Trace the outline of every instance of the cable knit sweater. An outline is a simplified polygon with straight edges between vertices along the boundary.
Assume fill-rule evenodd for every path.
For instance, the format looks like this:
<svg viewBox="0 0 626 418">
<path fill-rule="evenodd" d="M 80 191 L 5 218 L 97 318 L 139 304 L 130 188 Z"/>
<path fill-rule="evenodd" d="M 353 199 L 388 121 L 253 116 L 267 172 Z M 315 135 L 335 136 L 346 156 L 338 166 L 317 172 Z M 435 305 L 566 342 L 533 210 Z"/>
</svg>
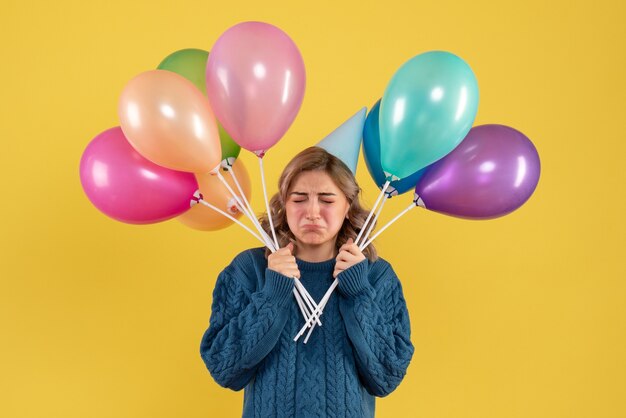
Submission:
<svg viewBox="0 0 626 418">
<path fill-rule="evenodd" d="M 243 418 L 297 417 L 374 417 L 375 396 L 386 396 L 398 386 L 405 374 L 414 350 L 410 337 L 409 318 L 400 283 L 389 263 L 379 258 L 375 263 L 365 260 L 340 273 L 338 290 L 331 297 L 321 317 L 322 326 L 316 326 L 307 344 L 292 341 L 304 322 L 293 294 L 294 280 L 268 269 L 263 248 L 242 251 L 219 276 L 214 291 L 210 324 L 202 339 L 200 351 L 207 368 L 218 384 L 234 390 L 245 388 Z M 315 300 L 319 301 L 333 281 L 334 259 L 317 263 L 307 262 L 297 259 L 302 283 Z"/>
</svg>

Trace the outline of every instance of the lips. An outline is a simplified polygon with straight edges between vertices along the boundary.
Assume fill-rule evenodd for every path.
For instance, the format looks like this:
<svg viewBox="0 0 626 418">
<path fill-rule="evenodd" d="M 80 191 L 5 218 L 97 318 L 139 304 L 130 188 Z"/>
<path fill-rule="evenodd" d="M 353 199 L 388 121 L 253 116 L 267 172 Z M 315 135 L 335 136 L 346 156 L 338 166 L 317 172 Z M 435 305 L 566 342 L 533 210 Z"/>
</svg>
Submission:
<svg viewBox="0 0 626 418">
<path fill-rule="evenodd" d="M 302 226 L 303 229 L 318 230 L 322 229 L 322 227 L 321 225 L 307 224 Z"/>
</svg>

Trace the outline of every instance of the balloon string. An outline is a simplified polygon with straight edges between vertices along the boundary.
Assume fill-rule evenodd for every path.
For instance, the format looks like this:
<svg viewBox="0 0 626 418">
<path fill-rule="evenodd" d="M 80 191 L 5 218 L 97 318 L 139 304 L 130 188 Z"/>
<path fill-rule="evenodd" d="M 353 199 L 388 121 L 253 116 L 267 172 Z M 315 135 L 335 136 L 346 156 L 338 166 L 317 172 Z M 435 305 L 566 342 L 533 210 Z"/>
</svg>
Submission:
<svg viewBox="0 0 626 418">
<path fill-rule="evenodd" d="M 246 216 L 247 218 L 251 220 L 257 229 L 259 229 L 252 219 L 253 217 L 251 213 L 247 209 L 244 205 L 238 194 L 234 192 L 219 170 L 215 172 L 218 178 L 227 189 L 236 201 L 241 210 Z"/>
<path fill-rule="evenodd" d="M 306 307 L 312 312 L 316 310 L 318 306 L 314 301 L 310 295 L 306 290 L 300 281 L 300 280 L 294 277 L 295 282 L 295 286 L 300 292 L 304 297 L 304 302 Z M 315 317 L 317 318 L 313 318 L 318 324 L 321 325 L 319 318 Z M 306 318 L 305 316 L 305 320 L 307 321 L 312 318 Z"/>
<path fill-rule="evenodd" d="M 320 303 L 319 309 L 316 310 L 316 312 L 319 312 L 318 316 L 321 316 L 326 305 L 331 295 L 336 287 L 339 283 L 337 279 L 336 279 L 331 286 L 324 296 L 322 300 Z M 309 338 L 312 333 L 314 328 L 315 328 L 315 324 L 313 323 L 308 333 L 304 340 L 304 344 L 308 343 Z"/>
<path fill-rule="evenodd" d="M 385 196 L 382 200 L 378 209 L 373 219 L 372 220 L 366 233 L 362 238 L 361 243 L 366 242 L 369 237 L 372 230 L 378 220 L 379 217 L 385 204 L 388 199 L 387 195 L 385 195 Z M 362 252 L 364 248 L 359 247 Z"/>
<path fill-rule="evenodd" d="M 296 285 L 300 291 L 301 294 L 309 301 L 311 306 L 317 309 L 318 305 L 318 304 L 308 292 L 304 286 L 298 278 L 297 280 L 294 276 L 294 279 L 296 279 Z M 313 308 L 310 309 L 313 310 Z"/>
<path fill-rule="evenodd" d="M 355 240 L 355 244 L 359 245 L 359 241 L 364 233 L 371 218 L 382 197 L 383 197 L 386 190 L 390 183 L 388 179 L 383 186 L 380 193 L 379 193 L 378 197 L 369 213 L 367 218 Z"/>
<path fill-rule="evenodd" d="M 417 206 L 417 202 L 414 201 L 405 209 L 397 215 L 390 221 L 386 224 L 371 238 L 361 247 L 361 251 L 364 249 L 384 231 L 401 217 L 409 211 Z"/>
<path fill-rule="evenodd" d="M 263 239 L 249 228 L 237 219 L 225 212 L 211 204 L 202 199 L 199 199 L 198 202 L 214 210 L 228 218 L 236 223 L 247 231 L 260 241 L 265 245 L 265 243 Z"/>
<path fill-rule="evenodd" d="M 235 199 L 239 206 L 242 211 L 254 225 L 260 234 L 265 238 L 264 235 L 263 230 L 253 214 L 248 211 L 241 200 L 238 194 L 234 192 L 219 170 L 217 170 L 216 174 L 218 178 L 223 184 Z M 264 239 L 265 245 L 271 249 L 272 245 L 271 240 L 267 239 L 268 240 Z"/>
<path fill-rule="evenodd" d="M 262 157 L 258 157 L 261 175 L 262 183 L 267 214 L 269 222 L 276 249 L 280 248 L 277 240 L 273 222 L 273 216 L 270 210 L 267 194 L 267 190 L 266 185 L 263 165 L 263 161 Z"/>
<path fill-rule="evenodd" d="M 254 211 L 251 206 L 242 188 L 232 167 L 229 164 L 226 168 L 230 174 L 239 192 L 241 197 L 247 208 L 250 215 L 250 218 L 267 242 L 271 243 L 271 239 L 265 230 L 263 229 L 254 213 Z M 268 249 L 272 246 L 268 245 Z M 276 249 L 276 247 L 273 248 Z"/>
<path fill-rule="evenodd" d="M 335 279 L 320 302 L 318 306 L 311 314 L 311 316 L 307 322 L 303 326 L 300 330 L 298 334 L 294 337 L 294 341 L 296 341 L 301 337 L 308 327 L 314 328 L 315 325 L 312 321 L 319 316 L 323 315 L 323 309 L 328 301 L 332 293 L 339 283 L 337 279 Z M 305 344 L 308 339 L 308 337 L 312 331 L 310 330 L 305 340 Z"/>
<path fill-rule="evenodd" d="M 239 192 L 239 194 L 246 206 L 246 207 L 251 214 L 255 214 L 238 180 L 235 172 L 232 166 L 228 165 L 226 168 L 227 172 L 228 171 L 232 178 Z"/>
<path fill-rule="evenodd" d="M 295 297 L 296 301 L 305 320 L 306 321 L 308 321 L 309 315 L 305 307 L 304 307 L 302 299 L 297 289 L 294 286 L 293 291 L 293 293 Z"/>
</svg>

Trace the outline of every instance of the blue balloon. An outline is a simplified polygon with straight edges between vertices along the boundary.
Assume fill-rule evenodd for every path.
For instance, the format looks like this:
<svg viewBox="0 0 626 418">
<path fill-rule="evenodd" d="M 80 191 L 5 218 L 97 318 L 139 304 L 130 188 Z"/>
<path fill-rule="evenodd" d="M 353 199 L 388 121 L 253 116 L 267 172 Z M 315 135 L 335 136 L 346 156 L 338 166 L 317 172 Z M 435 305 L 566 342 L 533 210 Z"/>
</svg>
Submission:
<svg viewBox="0 0 626 418">
<path fill-rule="evenodd" d="M 381 99 L 379 99 L 371 109 L 366 119 L 363 132 L 363 148 L 366 165 L 371 176 L 381 190 L 386 180 L 384 172 L 381 165 L 381 156 L 379 122 L 379 111 Z M 391 197 L 414 189 L 418 181 L 426 172 L 428 167 L 426 167 L 402 179 L 391 182 L 386 192 L 387 196 Z"/>
</svg>

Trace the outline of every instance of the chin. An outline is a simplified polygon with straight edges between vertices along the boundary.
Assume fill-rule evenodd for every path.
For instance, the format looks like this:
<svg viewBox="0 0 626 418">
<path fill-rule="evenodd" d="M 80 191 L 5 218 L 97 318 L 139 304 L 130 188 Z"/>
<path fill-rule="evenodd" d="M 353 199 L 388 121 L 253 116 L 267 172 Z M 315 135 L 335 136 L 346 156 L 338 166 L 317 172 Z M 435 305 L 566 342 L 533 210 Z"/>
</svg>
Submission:
<svg viewBox="0 0 626 418">
<path fill-rule="evenodd" d="M 332 240 L 332 238 L 328 237 L 326 234 L 322 235 L 318 233 L 303 233 L 296 237 L 299 242 L 306 245 L 321 245 L 326 244 Z"/>
<path fill-rule="evenodd" d="M 303 244 L 310 245 L 320 245 L 325 243 L 327 241 L 320 239 L 316 239 L 306 238 L 306 237 L 298 240 Z"/>
<path fill-rule="evenodd" d="M 316 234 L 307 234 L 305 233 L 297 237 L 298 241 L 299 241 L 304 244 L 311 245 L 319 245 L 324 243 L 328 240 L 323 237 Z"/>
</svg>

